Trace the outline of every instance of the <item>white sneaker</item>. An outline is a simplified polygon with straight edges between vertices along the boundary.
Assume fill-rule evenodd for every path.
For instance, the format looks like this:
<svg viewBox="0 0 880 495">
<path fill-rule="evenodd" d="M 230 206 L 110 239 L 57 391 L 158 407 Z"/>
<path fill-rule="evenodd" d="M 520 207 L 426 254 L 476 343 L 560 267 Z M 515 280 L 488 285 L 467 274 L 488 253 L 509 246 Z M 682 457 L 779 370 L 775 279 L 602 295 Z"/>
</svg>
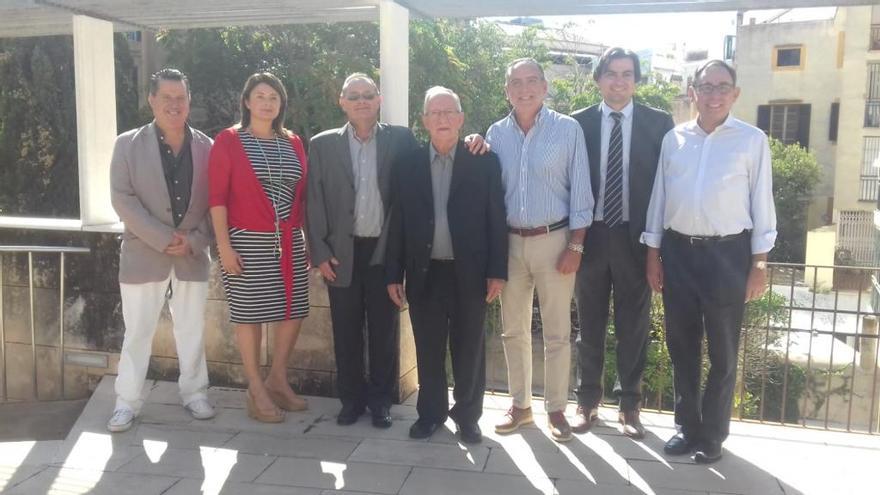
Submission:
<svg viewBox="0 0 880 495">
<path fill-rule="evenodd" d="M 184 407 L 190 414 L 194 418 L 200 420 L 212 419 L 215 415 L 215 410 L 206 399 L 196 399 L 185 405 Z"/>
<path fill-rule="evenodd" d="M 125 407 L 122 407 L 115 410 L 112 415 L 107 424 L 107 429 L 111 432 L 123 432 L 129 430 L 133 424 L 135 418 L 135 414 L 133 410 Z"/>
</svg>

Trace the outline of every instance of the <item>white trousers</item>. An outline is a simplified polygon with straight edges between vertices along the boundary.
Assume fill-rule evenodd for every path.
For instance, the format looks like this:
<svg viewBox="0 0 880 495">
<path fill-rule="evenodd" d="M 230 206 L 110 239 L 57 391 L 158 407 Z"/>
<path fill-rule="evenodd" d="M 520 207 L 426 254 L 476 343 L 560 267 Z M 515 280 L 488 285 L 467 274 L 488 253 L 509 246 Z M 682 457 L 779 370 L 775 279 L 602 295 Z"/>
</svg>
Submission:
<svg viewBox="0 0 880 495">
<path fill-rule="evenodd" d="M 170 282 L 172 293 L 169 303 L 180 369 L 179 384 L 181 400 L 184 405 L 198 399 L 205 399 L 208 381 L 204 342 L 205 308 L 209 282 L 178 281 L 173 270 L 165 281 L 136 284 L 120 283 L 120 288 L 125 331 L 115 386 L 117 396 L 116 408 L 129 407 L 138 413 L 143 403 L 142 391 L 149 364 L 153 339 L 161 312 L 166 300 L 166 295 Z"/>
</svg>

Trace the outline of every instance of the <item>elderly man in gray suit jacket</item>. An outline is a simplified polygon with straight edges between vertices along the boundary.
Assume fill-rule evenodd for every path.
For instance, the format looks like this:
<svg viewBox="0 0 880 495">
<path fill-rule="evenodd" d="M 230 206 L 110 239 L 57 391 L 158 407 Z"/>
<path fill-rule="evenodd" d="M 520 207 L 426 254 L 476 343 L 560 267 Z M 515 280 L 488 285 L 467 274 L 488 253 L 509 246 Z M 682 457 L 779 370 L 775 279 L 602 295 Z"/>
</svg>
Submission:
<svg viewBox="0 0 880 495">
<path fill-rule="evenodd" d="M 207 400 L 208 378 L 203 340 L 205 307 L 210 267 L 209 245 L 213 241 L 208 216 L 208 157 L 212 142 L 206 135 L 188 126 L 190 95 L 188 81 L 184 74 L 174 69 L 164 69 L 151 76 L 148 101 L 155 118 L 150 124 L 121 134 L 116 140 L 111 165 L 111 199 L 113 207 L 125 225 L 120 252 L 119 277 L 125 331 L 115 387 L 117 398 L 114 412 L 107 425 L 111 432 L 127 431 L 132 425 L 142 404 L 142 391 L 151 353 L 151 346 L 160 313 L 167 298 L 172 316 L 180 370 L 179 385 L 183 405 L 195 419 L 207 419 L 214 416 L 214 409 Z"/>
<path fill-rule="evenodd" d="M 343 406 L 336 420 L 341 425 L 353 424 L 369 405 L 375 427 L 391 426 L 390 407 L 394 398 L 398 353 L 397 337 L 399 312 L 386 293 L 382 264 L 384 259 L 384 224 L 390 204 L 388 197 L 391 164 L 398 156 L 417 147 L 417 142 L 408 128 L 378 122 L 381 95 L 375 82 L 365 74 L 356 72 L 344 80 L 339 102 L 349 121 L 342 127 L 324 131 L 310 141 L 307 205 L 307 227 L 312 265 L 317 266 L 328 286 L 337 370 L 337 388 Z M 365 379 L 364 346 L 365 321 L 369 359 L 369 379 Z"/>
</svg>

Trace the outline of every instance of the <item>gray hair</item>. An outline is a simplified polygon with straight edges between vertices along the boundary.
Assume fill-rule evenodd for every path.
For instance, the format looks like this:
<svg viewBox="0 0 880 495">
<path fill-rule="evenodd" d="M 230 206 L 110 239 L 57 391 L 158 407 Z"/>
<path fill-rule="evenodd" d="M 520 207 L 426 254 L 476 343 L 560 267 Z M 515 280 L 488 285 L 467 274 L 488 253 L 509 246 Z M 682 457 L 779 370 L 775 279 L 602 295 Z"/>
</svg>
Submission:
<svg viewBox="0 0 880 495">
<path fill-rule="evenodd" d="M 353 82 L 358 81 L 363 81 L 371 85 L 375 89 L 377 94 L 379 94 L 379 90 L 377 85 L 373 79 L 365 73 L 360 72 L 356 72 L 351 74 L 344 80 L 341 91 L 340 96 L 344 95 L 345 92 Z"/>
<path fill-rule="evenodd" d="M 427 114 L 427 108 L 430 100 L 439 95 L 446 95 L 450 96 L 454 99 L 458 111 L 461 112 L 462 108 L 459 96 L 454 92 L 452 90 L 442 86 L 433 86 L 426 91 L 423 106 L 423 114 Z"/>
<path fill-rule="evenodd" d="M 509 80 L 513 70 L 520 65 L 531 65 L 535 67 L 538 71 L 542 80 L 545 80 L 545 76 L 543 68 L 538 61 L 533 58 L 527 57 L 525 58 L 521 58 L 514 60 L 508 64 L 505 75 L 505 83 L 509 82 Z"/>
</svg>

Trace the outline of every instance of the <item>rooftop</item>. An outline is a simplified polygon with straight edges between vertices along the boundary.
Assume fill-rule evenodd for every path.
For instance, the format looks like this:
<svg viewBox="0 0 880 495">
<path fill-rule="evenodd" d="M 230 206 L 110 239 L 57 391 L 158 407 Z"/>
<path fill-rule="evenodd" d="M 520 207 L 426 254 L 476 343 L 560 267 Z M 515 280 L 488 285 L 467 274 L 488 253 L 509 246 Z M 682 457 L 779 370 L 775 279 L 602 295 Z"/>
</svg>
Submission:
<svg viewBox="0 0 880 495">
<path fill-rule="evenodd" d="M 103 427 L 113 406 L 113 377 L 104 378 L 64 440 L 0 442 L 0 492 L 11 494 L 166 494 L 221 493 L 321 495 L 338 493 L 431 495 L 438 494 L 655 494 L 659 495 L 734 494 L 822 494 L 865 493 L 877 486 L 876 466 L 880 465 L 880 437 L 751 423 L 734 422 L 723 460 L 711 466 L 694 465 L 690 459 L 664 456 L 663 443 L 673 432 L 671 414 L 642 413 L 649 435 L 641 442 L 623 437 L 616 428 L 616 410 L 601 408 L 602 424 L 565 445 L 550 441 L 543 414 L 536 414 L 536 424 L 509 436 L 496 436 L 491 429 L 509 404 L 507 396 L 487 395 L 481 425 L 486 439 L 480 446 L 458 444 L 450 421 L 429 440 L 408 440 L 407 430 L 416 417 L 414 397 L 391 410 L 396 422 L 389 430 L 374 429 L 365 417 L 356 425 L 341 427 L 335 424 L 338 400 L 310 396 L 310 411 L 289 414 L 284 424 L 266 425 L 248 419 L 243 409 L 243 390 L 213 388 L 208 394 L 219 409 L 215 419 L 195 421 L 178 405 L 176 383 L 148 381 L 146 402 L 137 426 L 124 434 L 109 435 Z"/>
</svg>

